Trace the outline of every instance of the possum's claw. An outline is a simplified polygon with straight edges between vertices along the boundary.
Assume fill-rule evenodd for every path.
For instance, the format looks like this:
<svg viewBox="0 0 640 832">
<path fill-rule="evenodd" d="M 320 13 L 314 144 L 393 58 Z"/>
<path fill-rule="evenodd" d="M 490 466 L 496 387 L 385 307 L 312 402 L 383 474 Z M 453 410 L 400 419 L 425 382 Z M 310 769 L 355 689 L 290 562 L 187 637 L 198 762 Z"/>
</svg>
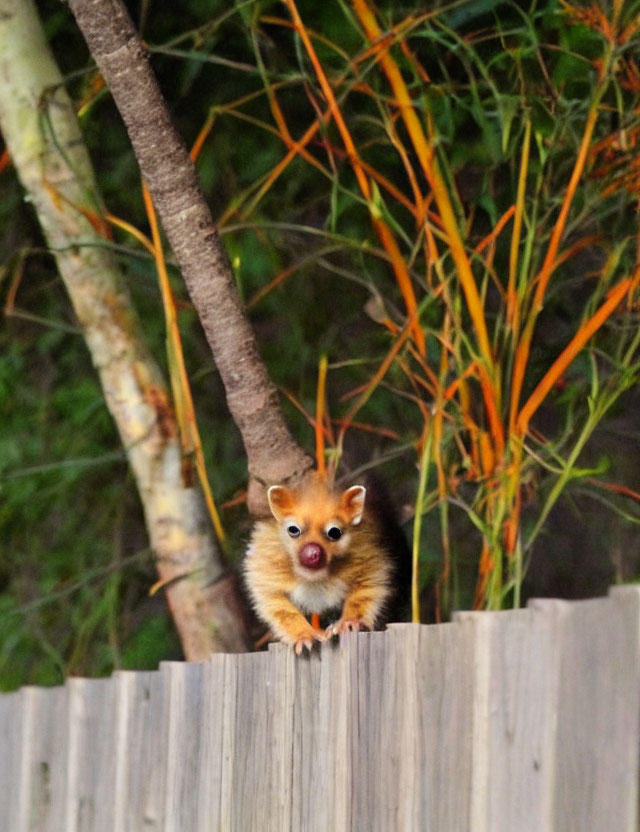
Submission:
<svg viewBox="0 0 640 832">
<path fill-rule="evenodd" d="M 343 635 L 348 632 L 356 632 L 369 628 L 361 619 L 341 619 L 328 627 L 327 632 L 328 635 Z"/>
<path fill-rule="evenodd" d="M 314 630 L 312 633 L 307 633 L 294 641 L 293 645 L 296 655 L 300 656 L 305 648 L 309 651 L 311 651 L 313 647 L 314 641 L 318 641 L 323 642 L 327 637 L 326 632 Z"/>
<path fill-rule="evenodd" d="M 309 638 L 305 638 L 297 640 L 294 644 L 294 650 L 296 655 L 300 656 L 304 648 L 306 648 L 310 651 L 313 645 L 313 640 Z"/>
</svg>

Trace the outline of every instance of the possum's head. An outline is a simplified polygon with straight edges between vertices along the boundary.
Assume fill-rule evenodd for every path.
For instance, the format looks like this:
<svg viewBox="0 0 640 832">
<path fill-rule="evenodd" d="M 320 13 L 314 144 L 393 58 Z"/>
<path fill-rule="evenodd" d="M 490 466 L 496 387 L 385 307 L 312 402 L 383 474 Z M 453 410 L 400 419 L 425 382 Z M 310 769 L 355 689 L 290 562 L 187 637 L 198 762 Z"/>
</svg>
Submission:
<svg viewBox="0 0 640 832">
<path fill-rule="evenodd" d="M 350 541 L 350 529 L 361 522 L 364 508 L 366 489 L 362 486 L 354 486 L 338 494 L 331 492 L 320 478 L 314 478 L 294 492 L 283 486 L 272 486 L 268 492 L 268 499 L 271 510 L 279 526 L 283 542 L 291 557 L 294 570 L 299 576 L 308 581 L 322 580 L 328 576 L 332 561 L 347 554 Z"/>
</svg>

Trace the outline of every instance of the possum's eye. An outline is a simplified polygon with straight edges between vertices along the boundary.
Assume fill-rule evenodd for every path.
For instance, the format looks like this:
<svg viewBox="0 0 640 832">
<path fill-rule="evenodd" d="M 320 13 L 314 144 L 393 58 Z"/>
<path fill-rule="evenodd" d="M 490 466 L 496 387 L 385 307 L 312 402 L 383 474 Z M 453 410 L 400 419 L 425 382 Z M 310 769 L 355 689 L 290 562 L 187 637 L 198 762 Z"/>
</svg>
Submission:
<svg viewBox="0 0 640 832">
<path fill-rule="evenodd" d="M 299 537 L 301 533 L 300 527 L 294 524 L 287 525 L 287 532 L 291 538 L 295 538 Z"/>
<path fill-rule="evenodd" d="M 329 540 L 336 541 L 340 539 L 342 535 L 342 531 L 339 527 L 335 526 L 328 526 L 325 532 L 326 536 Z"/>
</svg>

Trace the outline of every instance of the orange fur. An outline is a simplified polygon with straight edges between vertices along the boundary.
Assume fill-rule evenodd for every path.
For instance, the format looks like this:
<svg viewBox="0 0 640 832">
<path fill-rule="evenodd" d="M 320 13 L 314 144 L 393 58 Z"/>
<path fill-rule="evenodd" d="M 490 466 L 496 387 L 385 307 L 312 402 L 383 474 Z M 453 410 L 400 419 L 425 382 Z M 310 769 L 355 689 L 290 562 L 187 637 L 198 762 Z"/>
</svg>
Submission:
<svg viewBox="0 0 640 832">
<path fill-rule="evenodd" d="M 380 545 L 376 519 L 366 508 L 364 487 L 356 486 L 338 494 L 329 490 L 323 479 L 314 474 L 295 492 L 279 485 L 268 490 L 273 518 L 256 522 L 245 560 L 245 577 L 255 610 L 277 638 L 294 646 L 297 653 L 332 635 L 363 628 L 372 629 L 380 617 L 391 591 L 391 565 L 388 554 Z M 337 608 L 343 610 L 340 619 L 326 631 L 314 629 L 305 616 L 314 613 L 321 615 Z"/>
</svg>

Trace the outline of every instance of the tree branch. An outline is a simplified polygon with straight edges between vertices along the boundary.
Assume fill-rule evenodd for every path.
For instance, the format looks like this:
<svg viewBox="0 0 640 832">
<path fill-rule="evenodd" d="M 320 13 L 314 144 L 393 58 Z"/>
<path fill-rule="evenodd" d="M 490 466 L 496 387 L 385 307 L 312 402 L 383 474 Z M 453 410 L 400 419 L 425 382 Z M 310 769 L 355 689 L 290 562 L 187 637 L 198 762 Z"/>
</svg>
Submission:
<svg viewBox="0 0 640 832">
<path fill-rule="evenodd" d="M 284 421 L 277 394 L 259 355 L 255 337 L 237 294 L 233 275 L 206 202 L 197 182 L 194 166 L 183 142 L 173 125 L 149 63 L 147 53 L 121 0 L 69 0 L 72 11 L 125 123 L 136 157 L 201 322 L 225 388 L 229 409 L 241 433 L 247 454 L 249 471 L 249 509 L 254 514 L 267 513 L 264 488 L 266 484 L 296 482 L 311 468 L 312 461 L 293 439 Z"/>
</svg>

